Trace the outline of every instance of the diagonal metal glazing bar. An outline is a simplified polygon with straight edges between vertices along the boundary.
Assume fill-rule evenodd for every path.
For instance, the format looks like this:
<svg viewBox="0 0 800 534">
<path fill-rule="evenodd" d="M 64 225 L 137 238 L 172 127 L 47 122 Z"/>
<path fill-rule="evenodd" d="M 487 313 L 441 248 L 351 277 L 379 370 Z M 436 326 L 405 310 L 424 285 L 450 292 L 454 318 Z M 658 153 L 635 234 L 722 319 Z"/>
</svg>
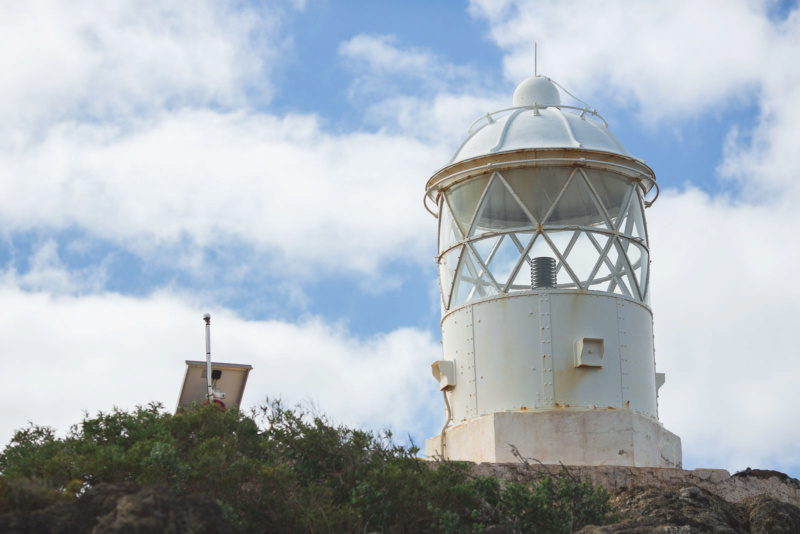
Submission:
<svg viewBox="0 0 800 534">
<path fill-rule="evenodd" d="M 616 277 L 614 270 L 614 266 L 608 257 L 608 253 L 613 245 L 613 237 L 607 240 L 605 247 L 601 247 L 594 236 L 590 233 L 587 232 L 586 234 L 600 255 L 593 269 L 587 279 L 585 289 L 594 283 L 598 283 L 604 281 L 604 280 L 595 281 L 595 278 L 602 264 L 605 263 L 611 273 L 611 277 Z"/>
<path fill-rule="evenodd" d="M 635 201 L 633 195 L 631 195 L 630 205 L 628 215 L 623 233 L 627 235 L 632 236 L 633 228 L 636 221 L 636 213 L 634 213 L 638 206 L 638 202 Z"/>
<path fill-rule="evenodd" d="M 593 272 L 587 285 L 587 289 L 591 285 L 610 281 L 606 291 L 613 292 L 616 286 L 619 285 L 621 290 L 626 297 L 635 298 L 628 289 L 622 278 L 624 274 L 624 267 L 620 265 L 616 266 L 611 262 L 608 256 L 611 247 L 614 246 L 615 240 L 612 236 L 607 243 L 595 268 L 599 270 L 601 260 L 606 265 L 609 270 L 609 275 L 599 279 L 596 278 L 596 271 Z M 600 247 L 593 236 L 589 235 L 596 249 L 600 252 Z"/>
<path fill-rule="evenodd" d="M 627 255 L 623 249 L 618 237 L 615 241 L 619 255 L 618 260 L 623 262 L 623 266 L 627 269 L 627 274 L 630 279 L 628 284 L 635 287 L 631 288 L 636 291 L 634 296 L 640 300 L 643 300 L 635 273 L 632 268 Z"/>
<path fill-rule="evenodd" d="M 628 189 L 621 205 L 620 210 L 615 222 L 614 229 L 619 230 L 622 223 L 625 217 L 628 212 L 635 187 L 631 185 Z"/>
<path fill-rule="evenodd" d="M 488 275 L 488 280 L 495 289 L 499 292 L 500 288 L 489 269 L 487 264 L 483 262 L 483 260 L 478 253 L 473 244 L 474 241 L 466 243 L 472 253 L 474 257 L 479 270 L 478 276 L 479 278 L 485 275 Z"/>
<path fill-rule="evenodd" d="M 578 288 L 582 287 L 579 279 L 569 265 L 565 260 L 555 245 L 549 237 L 546 232 L 543 232 L 542 235 L 547 242 L 558 259 L 564 266 L 566 269 L 568 274 Z"/>
<path fill-rule="evenodd" d="M 448 290 L 447 297 L 444 297 L 445 293 L 442 292 L 443 297 L 447 299 L 444 303 L 445 310 L 449 310 L 452 299 L 453 289 L 454 291 L 455 282 L 460 272 L 461 262 L 464 250 L 463 246 L 458 254 L 455 268 L 453 272 L 452 280 L 450 281 Z M 441 285 L 441 276 L 440 278 L 440 287 Z"/>
<path fill-rule="evenodd" d="M 521 260 L 529 265 L 531 262 L 529 255 L 530 246 L 524 246 L 515 234 L 509 234 L 511 239 L 521 255 Z M 508 292 L 513 286 L 513 281 L 517 274 L 520 267 L 523 264 L 518 261 L 505 286 L 505 291 Z M 533 243 L 538 235 L 536 232 L 529 241 L 529 245 Z"/>
<path fill-rule="evenodd" d="M 442 227 L 444 218 L 442 216 L 443 210 L 442 212 L 442 207 L 446 201 L 443 194 L 441 200 L 438 206 L 439 211 L 439 215 L 437 217 L 438 221 L 437 244 L 437 248 L 441 248 L 442 238 Z M 441 258 L 441 254 L 435 258 L 437 263 L 439 263 Z"/>
<path fill-rule="evenodd" d="M 578 168 L 576 167 L 570 174 L 564 185 L 542 218 L 542 222 L 539 224 L 544 224 L 548 219 L 551 215 L 555 207 L 558 203 L 574 178 Z"/>
<path fill-rule="evenodd" d="M 623 247 L 625 251 L 629 250 L 632 245 L 635 249 L 637 244 L 636 245 L 635 241 L 628 238 L 624 236 L 620 236 L 620 241 L 625 243 Z M 643 257 L 641 253 L 635 262 L 631 263 L 630 264 L 633 269 L 637 269 L 641 266 Z M 629 260 L 630 263 L 630 257 Z"/>
<path fill-rule="evenodd" d="M 447 198 L 447 195 L 442 195 L 443 202 L 442 203 L 444 206 L 446 203 L 447 210 L 449 215 L 453 221 L 455 225 L 458 241 L 460 241 L 464 239 L 465 234 L 453 212 L 452 207 Z M 442 213 L 441 207 L 439 212 Z M 441 228 L 441 222 L 440 225 Z"/>
<path fill-rule="evenodd" d="M 485 264 L 488 269 L 501 244 L 507 235 L 503 233 L 500 237 L 490 250 L 486 258 Z"/>
<path fill-rule="evenodd" d="M 476 291 L 478 292 L 481 297 L 486 296 L 485 290 L 479 282 L 479 277 L 473 265 L 470 261 L 470 254 L 465 245 L 465 251 L 461 254 L 465 255 L 462 261 L 466 262 L 464 264 L 472 277 L 472 286 L 464 302 L 467 302 L 473 298 Z M 462 280 L 467 279 L 467 277 L 462 277 Z"/>
<path fill-rule="evenodd" d="M 627 244 L 635 249 L 639 249 L 639 256 L 635 262 L 631 263 L 632 271 L 636 275 L 637 270 L 644 265 L 642 279 L 636 278 L 640 289 L 640 293 L 642 296 L 642 300 L 645 300 L 648 288 L 647 283 L 649 277 L 648 260 L 649 254 L 644 246 L 636 241 L 621 236 L 621 239 L 625 241 Z"/>
<path fill-rule="evenodd" d="M 525 249 L 525 246 L 519 241 L 518 237 L 514 234 L 510 234 L 510 237 L 520 253 L 523 253 Z"/>
<path fill-rule="evenodd" d="M 478 214 L 481 213 L 487 194 L 496 178 L 497 173 L 493 173 L 491 177 L 488 181 L 476 205 L 475 210 L 472 215 L 470 222 L 469 228 L 467 230 L 467 238 L 473 235 L 475 225 L 477 224 Z"/>
<path fill-rule="evenodd" d="M 472 242 L 468 242 L 467 246 L 473 260 L 480 270 L 479 272 L 476 271 L 473 264 L 468 262 L 466 265 L 471 274 L 476 281 L 466 300 L 471 300 L 474 296 L 475 291 L 478 291 L 481 297 L 486 296 L 486 289 L 482 286 L 486 283 L 483 277 L 486 276 L 486 281 L 498 292 L 500 292 L 498 285 L 474 248 Z"/>
<path fill-rule="evenodd" d="M 503 174 L 499 172 L 495 174 L 499 177 L 506 188 L 511 194 L 519 206 L 523 209 L 524 213 L 528 216 L 533 224 L 538 224 L 539 222 L 528 208 L 522 201 L 516 192 L 502 175 Z"/>
<path fill-rule="evenodd" d="M 573 235 L 570 241 L 564 251 L 564 257 L 566 261 L 571 251 L 578 239 L 581 233 L 580 230 L 576 230 Z M 561 270 L 562 264 L 557 265 L 556 275 Z"/>
<path fill-rule="evenodd" d="M 603 218 L 608 228 L 613 228 L 609 214 L 606 208 L 603 204 L 596 190 L 583 169 L 579 169 L 583 179 L 582 181 L 588 189 L 593 202 Z"/>
<path fill-rule="evenodd" d="M 635 298 L 628 288 L 627 284 L 624 281 L 624 277 L 625 273 L 621 261 L 618 250 L 617 259 L 617 265 L 610 265 L 610 276 L 600 280 L 604 282 L 607 278 L 611 280 L 606 290 L 610 292 L 614 291 L 618 284 L 624 295 L 631 298 Z M 615 246 L 616 238 L 611 238 L 608 243 Z"/>
<path fill-rule="evenodd" d="M 641 217 L 641 220 L 643 235 L 641 236 L 644 240 L 646 246 L 649 247 L 649 238 L 647 226 L 647 221 L 644 215 L 644 211 L 647 206 L 647 202 L 645 201 L 644 196 L 638 196 L 639 194 L 637 190 L 637 197 L 639 198 L 640 206 L 639 217 Z"/>
<path fill-rule="evenodd" d="M 521 248 L 521 244 L 516 236 L 512 233 L 512 239 L 520 249 L 521 255 L 514 268 L 511 272 L 508 280 L 503 290 L 506 294 L 512 286 L 514 280 L 518 274 L 522 264 L 526 263 L 526 258 L 528 258 L 528 265 L 530 264 L 530 260 L 528 254 L 534 243 L 541 233 L 542 232 L 537 231 L 524 249 Z"/>
<path fill-rule="evenodd" d="M 626 297 L 634 298 L 631 294 L 621 277 L 615 275 L 611 275 L 600 280 L 604 283 L 606 280 L 610 280 L 609 286 L 606 289 L 607 292 L 614 292 L 618 284 L 620 289 Z"/>
<path fill-rule="evenodd" d="M 643 209 L 638 191 L 632 196 L 630 213 L 631 217 L 628 217 L 634 221 L 630 224 L 637 226 L 639 231 L 640 237 L 646 242 L 647 236 L 646 221 L 643 214 Z M 632 236 L 633 226 L 631 226 L 631 230 L 625 233 Z"/>
<path fill-rule="evenodd" d="M 441 260 L 441 258 L 451 250 L 461 245 L 465 239 L 463 230 L 461 228 L 455 216 L 451 205 L 447 199 L 447 195 L 443 194 L 441 195 L 440 214 L 443 214 L 442 207 L 446 205 L 449 211 L 449 215 L 452 219 L 454 223 L 458 239 L 456 243 L 452 243 L 444 250 L 440 250 L 438 255 L 435 259 L 438 264 Z M 443 217 L 440 217 L 439 228 L 439 239 L 438 243 L 441 243 L 441 228 Z"/>
<path fill-rule="evenodd" d="M 600 245 L 592 235 L 587 233 L 587 234 L 595 247 L 597 251 L 601 253 L 601 258 L 608 268 L 612 276 L 618 276 L 622 274 L 621 270 L 618 272 L 616 267 L 614 265 L 610 260 L 607 254 L 611 247 L 613 243 L 613 237 L 607 242 L 605 248 L 601 251 Z M 598 266 L 599 269 L 599 263 Z"/>
<path fill-rule="evenodd" d="M 625 229 L 621 232 L 620 241 L 622 245 L 622 248 L 626 255 L 627 255 L 631 241 L 626 237 L 633 235 L 632 231 L 636 220 L 636 214 L 632 211 L 639 208 L 638 202 L 633 195 L 631 195 L 630 206 L 630 210 L 627 217 L 625 225 Z"/>
<path fill-rule="evenodd" d="M 610 280 L 614 277 L 614 281 L 609 285 L 609 291 L 613 291 L 614 287 L 616 287 L 617 283 L 616 279 L 627 275 L 624 265 L 619 272 L 614 272 L 610 275 L 603 278 L 593 280 L 593 283 L 601 283 Z M 634 262 L 630 264 L 634 273 L 641 266 L 646 254 L 646 250 L 644 246 L 639 243 L 631 242 L 636 246 L 641 247 L 645 252 Z M 606 264 L 610 270 L 614 270 L 614 266 L 606 259 Z M 644 286 L 640 280 L 637 280 L 640 287 L 645 287 L 643 295 L 646 295 L 646 286 Z M 632 296 L 625 290 L 626 286 L 624 284 L 619 287 L 625 291 L 627 296 Z M 627 241 L 627 238 L 620 236 L 620 239 Z M 645 276 L 647 276 L 647 270 L 645 270 Z"/>
<path fill-rule="evenodd" d="M 456 242 L 458 243 L 463 240 L 463 235 L 460 231 L 451 210 L 449 214 L 444 210 L 445 206 L 449 210 L 449 204 L 447 203 L 446 196 L 442 194 L 439 206 L 439 219 L 437 239 L 437 247 L 439 249 L 439 255 L 434 258 L 437 264 L 441 262 L 441 259 L 447 251 L 454 247 L 445 245 L 445 250 L 441 251 L 442 245 L 442 226 L 449 215 L 455 224 L 456 232 L 458 238 Z"/>
</svg>

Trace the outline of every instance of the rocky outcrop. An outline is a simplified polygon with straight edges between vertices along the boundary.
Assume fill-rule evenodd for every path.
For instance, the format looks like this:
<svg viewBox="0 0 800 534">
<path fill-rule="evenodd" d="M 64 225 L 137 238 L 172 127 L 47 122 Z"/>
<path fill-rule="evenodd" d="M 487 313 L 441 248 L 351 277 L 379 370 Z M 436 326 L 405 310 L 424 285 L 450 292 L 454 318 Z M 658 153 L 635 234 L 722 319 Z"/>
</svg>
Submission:
<svg viewBox="0 0 800 534">
<path fill-rule="evenodd" d="M 581 534 L 613 533 L 618 534 L 641 534 L 654 532 L 692 534 L 696 533 L 751 534 L 800 533 L 800 508 L 768 497 L 764 495 L 747 499 L 738 504 L 732 504 L 709 492 L 693 485 L 674 491 L 651 488 L 640 488 L 624 490 L 614 495 L 613 500 L 622 519 L 614 524 L 600 527 L 590 526 L 580 530 Z"/>
<path fill-rule="evenodd" d="M 132 484 L 99 484 L 72 503 L 59 503 L 29 514 L 13 514 L 0 516 L 0 532 L 14 534 L 143 534 L 147 533 L 194 534 L 231 534 L 234 530 L 223 518 L 217 504 L 210 498 L 202 496 L 180 495 L 165 487 L 151 487 Z"/>
<path fill-rule="evenodd" d="M 589 479 L 595 484 L 604 486 L 612 495 L 612 500 L 620 517 L 616 523 L 604 526 L 588 526 L 579 532 L 583 534 L 615 533 L 620 534 L 670 533 L 679 534 L 712 533 L 725 534 L 800 534 L 800 481 L 777 471 L 748 469 L 732 476 L 726 470 L 704 469 L 689 471 L 678 469 L 638 468 L 614 466 L 571 466 L 565 468 L 574 476 Z M 514 464 L 477 464 L 473 466 L 473 473 L 488 476 L 495 476 L 503 480 L 529 481 L 548 473 L 558 472 L 564 466 L 546 466 L 522 462 Z"/>
</svg>

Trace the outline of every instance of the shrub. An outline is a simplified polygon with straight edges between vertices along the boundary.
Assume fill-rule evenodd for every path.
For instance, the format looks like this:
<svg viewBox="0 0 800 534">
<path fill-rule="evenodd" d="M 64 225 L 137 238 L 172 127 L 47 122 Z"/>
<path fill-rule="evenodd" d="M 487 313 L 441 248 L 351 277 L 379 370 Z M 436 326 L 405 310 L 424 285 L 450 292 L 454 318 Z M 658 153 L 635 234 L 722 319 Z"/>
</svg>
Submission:
<svg viewBox="0 0 800 534">
<path fill-rule="evenodd" d="M 199 406 L 171 415 L 156 403 L 127 412 L 116 409 L 90 417 L 73 426 L 64 438 L 57 438 L 52 428 L 32 426 L 16 432 L 0 457 L 0 512 L 26 512 L 70 497 L 100 482 L 129 482 L 168 485 L 182 492 L 208 495 L 218 501 L 225 516 L 237 529 L 248 532 L 482 532 L 493 526 L 500 532 L 571 533 L 587 524 L 603 524 L 612 512 L 606 492 L 563 471 L 554 475 L 544 474 L 535 484 L 508 483 L 504 487 L 497 479 L 473 476 L 465 463 L 449 462 L 430 464 L 417 458 L 418 448 L 395 445 L 390 432 L 375 433 L 334 424 L 324 416 L 300 407 L 287 408 L 275 400 L 249 413 Z"/>
</svg>

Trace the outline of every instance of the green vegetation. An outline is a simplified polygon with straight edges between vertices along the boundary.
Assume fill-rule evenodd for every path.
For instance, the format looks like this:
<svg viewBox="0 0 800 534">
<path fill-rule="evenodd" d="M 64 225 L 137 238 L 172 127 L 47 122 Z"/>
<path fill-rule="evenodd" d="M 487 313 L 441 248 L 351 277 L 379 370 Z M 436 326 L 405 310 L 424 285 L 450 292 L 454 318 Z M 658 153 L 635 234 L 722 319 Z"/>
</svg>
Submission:
<svg viewBox="0 0 800 534">
<path fill-rule="evenodd" d="M 555 475 L 543 474 L 535 484 L 500 483 L 497 479 L 473 476 L 463 463 L 445 462 L 432 466 L 416 457 L 418 449 L 393 444 L 390 432 L 374 433 L 333 424 L 325 417 L 301 408 L 286 408 L 279 402 L 272 402 L 250 413 L 220 410 L 214 406 L 198 407 L 172 416 L 157 403 L 128 412 L 117 410 L 85 418 L 60 439 L 51 428 L 34 426 L 17 431 L 0 457 L 0 513 L 27 512 L 60 500 L 68 500 L 97 483 L 130 481 L 142 484 L 168 485 L 182 492 L 204 494 L 216 499 L 228 519 L 243 532 L 257 532 L 504 532 L 571 533 L 587 524 L 604 524 L 613 518 L 607 492 L 563 471 Z"/>
</svg>

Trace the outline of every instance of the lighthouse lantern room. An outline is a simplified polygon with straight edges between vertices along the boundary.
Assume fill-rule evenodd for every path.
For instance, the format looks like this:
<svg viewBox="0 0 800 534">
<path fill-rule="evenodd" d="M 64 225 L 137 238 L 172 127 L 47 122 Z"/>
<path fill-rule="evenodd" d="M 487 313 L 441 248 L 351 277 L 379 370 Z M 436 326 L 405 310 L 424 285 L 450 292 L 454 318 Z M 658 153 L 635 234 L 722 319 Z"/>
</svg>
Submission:
<svg viewBox="0 0 800 534">
<path fill-rule="evenodd" d="M 440 435 L 426 441 L 427 457 L 480 462 L 513 462 L 519 455 L 546 463 L 672 467 L 681 466 L 681 441 L 658 422 L 657 393 L 665 378 L 655 368 L 651 311 L 649 303 L 650 246 L 644 212 L 658 194 L 654 171 L 627 151 L 594 108 L 562 105 L 559 88 L 548 77 L 536 76 L 523 81 L 514 93 L 513 107 L 486 115 L 475 122 L 449 162 L 427 182 L 426 201 L 436 205 L 439 222 L 439 277 L 443 310 L 442 329 L 443 358 L 432 366 L 445 399 L 446 423 Z"/>
</svg>

